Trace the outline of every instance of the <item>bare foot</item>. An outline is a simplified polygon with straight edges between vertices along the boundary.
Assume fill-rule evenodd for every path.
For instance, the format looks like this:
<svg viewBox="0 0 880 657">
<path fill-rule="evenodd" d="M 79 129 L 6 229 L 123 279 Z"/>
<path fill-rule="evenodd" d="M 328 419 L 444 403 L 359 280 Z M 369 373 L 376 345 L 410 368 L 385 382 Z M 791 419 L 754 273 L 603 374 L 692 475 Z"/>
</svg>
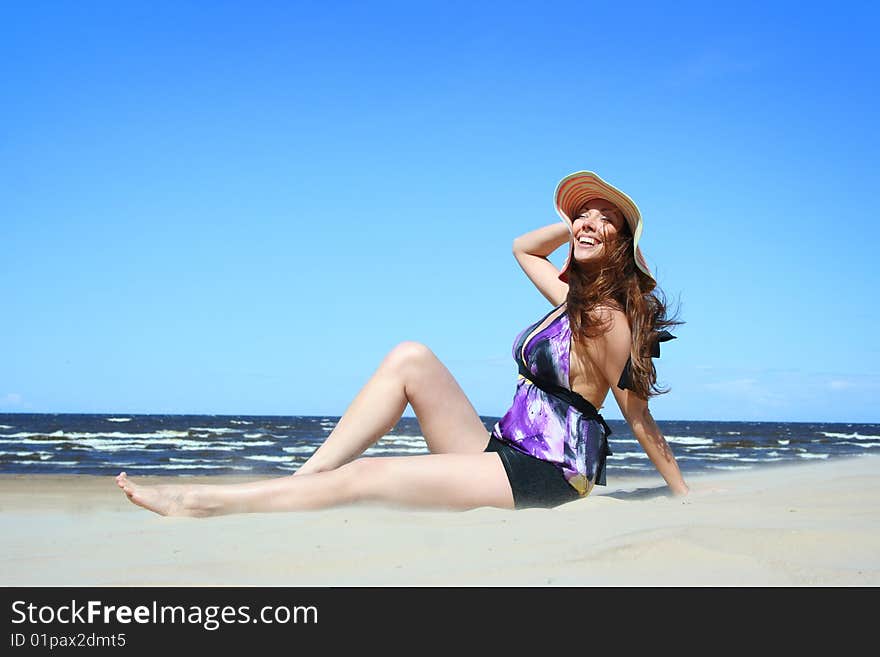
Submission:
<svg viewBox="0 0 880 657">
<path fill-rule="evenodd" d="M 201 512 L 194 503 L 191 487 L 170 485 L 156 486 L 151 486 L 136 484 L 129 480 L 125 471 L 116 476 L 116 484 L 123 490 L 130 501 L 135 504 L 163 516 L 186 516 L 193 517 L 207 515 Z"/>
</svg>

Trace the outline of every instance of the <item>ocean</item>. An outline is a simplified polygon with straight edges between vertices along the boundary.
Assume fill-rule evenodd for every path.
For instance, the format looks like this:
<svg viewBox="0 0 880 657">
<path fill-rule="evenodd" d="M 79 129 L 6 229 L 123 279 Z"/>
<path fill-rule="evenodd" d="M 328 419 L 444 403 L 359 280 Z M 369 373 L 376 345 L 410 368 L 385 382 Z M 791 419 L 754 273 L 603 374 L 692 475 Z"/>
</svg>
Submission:
<svg viewBox="0 0 880 657">
<path fill-rule="evenodd" d="M 283 475 L 296 471 L 332 431 L 339 418 L 315 416 L 44 414 L 0 414 L 0 474 L 73 474 L 114 475 L 123 470 L 133 475 Z M 672 421 L 658 421 L 658 426 L 670 444 L 684 474 L 720 470 L 752 469 L 770 465 L 880 453 L 880 424 Z M 623 420 L 608 420 L 613 432 L 609 440 L 613 455 L 608 458 L 607 475 L 610 481 L 616 474 L 627 475 L 657 472 Z M 428 454 L 417 419 L 403 417 L 392 431 L 366 452 L 364 456 L 392 456 Z M 483 416 L 487 436 L 499 418 Z"/>
</svg>

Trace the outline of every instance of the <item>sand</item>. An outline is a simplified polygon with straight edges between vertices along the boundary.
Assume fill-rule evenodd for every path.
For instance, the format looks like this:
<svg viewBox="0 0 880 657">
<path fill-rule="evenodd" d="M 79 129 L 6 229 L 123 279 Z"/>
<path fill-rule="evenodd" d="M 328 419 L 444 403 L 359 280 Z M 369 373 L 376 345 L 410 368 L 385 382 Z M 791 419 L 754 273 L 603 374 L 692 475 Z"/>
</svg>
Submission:
<svg viewBox="0 0 880 657">
<path fill-rule="evenodd" d="M 430 512 L 359 506 L 312 512 L 238 515 L 203 519 L 163 518 L 131 504 L 110 477 L 0 475 L 0 586 L 202 586 L 225 585 L 286 586 L 870 586 L 880 585 L 880 457 L 864 457 L 687 476 L 693 492 L 687 499 L 671 497 L 659 476 L 619 477 L 609 470 L 607 487 L 599 487 L 587 498 L 550 510 L 506 511 L 487 507 L 466 512 Z M 195 484 L 250 480 L 254 478 L 186 478 Z M 144 477 L 139 480 L 159 482 L 164 478 Z"/>
</svg>

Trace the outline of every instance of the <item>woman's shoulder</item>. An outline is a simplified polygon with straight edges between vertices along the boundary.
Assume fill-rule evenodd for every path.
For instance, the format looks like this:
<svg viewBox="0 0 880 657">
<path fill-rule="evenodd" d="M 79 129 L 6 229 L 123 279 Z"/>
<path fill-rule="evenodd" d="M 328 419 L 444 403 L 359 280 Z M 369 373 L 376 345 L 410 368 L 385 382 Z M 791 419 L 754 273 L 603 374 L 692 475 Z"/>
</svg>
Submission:
<svg viewBox="0 0 880 657">
<path fill-rule="evenodd" d="M 631 340 L 631 331 L 628 318 L 626 314 L 619 306 L 605 303 L 598 304 L 591 309 L 592 314 L 597 323 L 603 326 L 607 326 L 604 336 L 621 339 Z"/>
</svg>

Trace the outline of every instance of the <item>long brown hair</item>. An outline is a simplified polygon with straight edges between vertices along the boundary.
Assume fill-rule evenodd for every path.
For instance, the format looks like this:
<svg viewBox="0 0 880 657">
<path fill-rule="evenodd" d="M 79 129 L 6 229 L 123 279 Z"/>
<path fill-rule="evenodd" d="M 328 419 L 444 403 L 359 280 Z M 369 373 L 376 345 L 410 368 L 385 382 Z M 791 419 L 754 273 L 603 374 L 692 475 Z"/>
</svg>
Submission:
<svg viewBox="0 0 880 657">
<path fill-rule="evenodd" d="M 674 316 L 667 316 L 668 310 L 666 297 L 653 279 L 635 265 L 632 231 L 625 220 L 622 230 L 618 231 L 615 239 L 604 242 L 604 252 L 597 262 L 586 265 L 577 262 L 572 255 L 570 266 L 567 311 L 573 339 L 585 354 L 587 340 L 602 335 L 610 329 L 610 317 L 603 322 L 596 311 L 599 306 L 609 306 L 625 313 L 630 327 L 633 341 L 631 349 L 630 389 L 644 400 L 670 391 L 657 387 L 657 373 L 651 358 L 651 352 L 659 331 L 685 323 Z M 617 385 L 618 381 L 610 381 L 611 386 Z"/>
</svg>

